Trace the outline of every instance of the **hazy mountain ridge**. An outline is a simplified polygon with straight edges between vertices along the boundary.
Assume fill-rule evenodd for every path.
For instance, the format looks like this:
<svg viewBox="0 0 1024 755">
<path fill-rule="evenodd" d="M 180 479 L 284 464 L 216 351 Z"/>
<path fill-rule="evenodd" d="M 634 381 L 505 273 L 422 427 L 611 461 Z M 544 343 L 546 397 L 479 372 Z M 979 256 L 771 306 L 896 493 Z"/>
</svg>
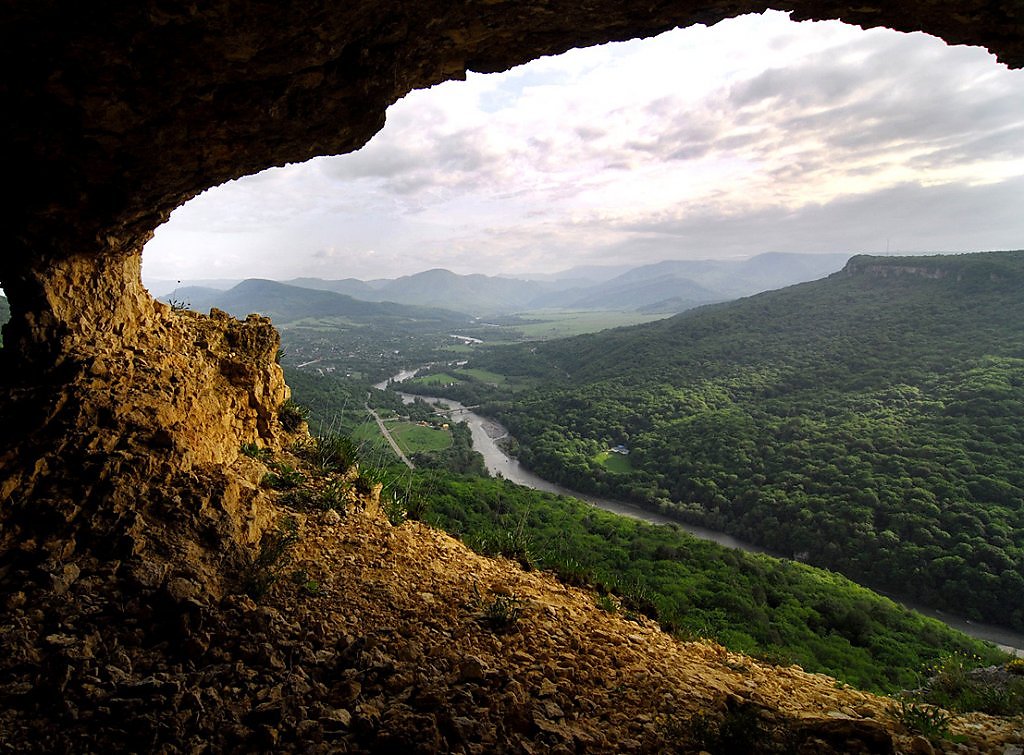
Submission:
<svg viewBox="0 0 1024 755">
<path fill-rule="evenodd" d="M 254 312 L 270 317 L 277 324 L 285 324 L 305 318 L 330 317 L 350 317 L 359 318 L 392 317 L 439 320 L 461 323 L 469 319 L 464 314 L 445 309 L 387 302 L 370 302 L 337 292 L 300 287 L 263 279 L 247 279 L 227 291 L 198 287 L 179 288 L 163 299 L 176 302 L 196 311 L 205 312 L 214 307 L 240 318 Z"/>
<path fill-rule="evenodd" d="M 521 277 L 476 274 L 462 275 L 438 268 L 394 279 L 325 279 L 302 277 L 282 282 L 287 285 L 345 295 L 364 301 L 391 302 L 461 311 L 477 316 L 506 314 L 537 309 L 581 309 L 662 312 L 671 313 L 714 302 L 723 301 L 825 276 L 840 269 L 850 255 L 840 254 L 798 254 L 768 253 L 746 260 L 671 260 L 632 268 L 584 266 L 553 274 Z"/>
</svg>

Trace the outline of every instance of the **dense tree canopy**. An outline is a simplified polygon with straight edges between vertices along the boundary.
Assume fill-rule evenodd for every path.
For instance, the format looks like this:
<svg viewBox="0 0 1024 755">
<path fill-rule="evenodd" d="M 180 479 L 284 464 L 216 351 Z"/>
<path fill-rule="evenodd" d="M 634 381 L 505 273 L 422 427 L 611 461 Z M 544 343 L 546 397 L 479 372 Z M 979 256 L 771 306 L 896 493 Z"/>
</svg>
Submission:
<svg viewBox="0 0 1024 755">
<path fill-rule="evenodd" d="M 855 258 L 844 272 L 824 280 L 686 313 L 664 321 L 558 341 L 488 350 L 475 357 L 470 365 L 510 376 L 502 387 L 465 381 L 448 393 L 481 402 L 516 434 L 522 461 L 544 476 L 582 490 L 623 497 L 843 573 L 859 581 L 975 618 L 1024 629 L 1024 262 L 1024 252 L 918 258 Z M 630 448 L 631 471 L 612 473 L 595 457 L 616 443 Z M 544 386 L 515 391 L 516 378 L 543 379 Z"/>
<path fill-rule="evenodd" d="M 934 620 L 926 619 L 836 574 L 789 561 L 745 553 L 694 538 L 674 526 L 652 526 L 592 508 L 580 502 L 520 487 L 509 482 L 418 470 L 414 486 L 425 502 L 427 520 L 450 531 L 484 552 L 504 555 L 554 571 L 565 579 L 612 591 L 619 599 L 622 612 L 645 612 L 682 637 L 711 637 L 736 650 L 784 664 L 796 663 L 808 670 L 827 673 L 858 687 L 886 692 L 920 685 L 920 673 L 937 659 L 956 652 L 992 662 L 1001 655 Z"/>
</svg>

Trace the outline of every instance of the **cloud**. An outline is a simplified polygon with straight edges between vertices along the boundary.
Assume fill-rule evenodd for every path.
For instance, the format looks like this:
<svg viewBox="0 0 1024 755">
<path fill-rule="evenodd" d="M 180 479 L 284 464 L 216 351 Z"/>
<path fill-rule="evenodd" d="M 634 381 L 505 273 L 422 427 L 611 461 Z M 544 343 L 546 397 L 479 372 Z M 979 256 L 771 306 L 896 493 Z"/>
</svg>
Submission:
<svg viewBox="0 0 1024 755">
<path fill-rule="evenodd" d="M 765 251 L 824 252 L 839 251 L 877 253 L 886 251 L 929 252 L 1011 249 L 1024 246 L 1015 222 L 1019 213 L 1019 197 L 1024 195 L 1024 176 L 1001 183 L 967 187 L 956 185 L 928 186 L 905 184 L 866 194 L 838 198 L 821 204 L 809 204 L 795 210 L 773 207 L 732 214 L 699 211 L 670 218 L 654 218 L 622 226 L 628 238 L 609 246 L 602 256 L 631 258 L 639 253 L 656 260 L 666 256 L 704 257 L 711 248 L 727 256 L 756 254 Z"/>
</svg>

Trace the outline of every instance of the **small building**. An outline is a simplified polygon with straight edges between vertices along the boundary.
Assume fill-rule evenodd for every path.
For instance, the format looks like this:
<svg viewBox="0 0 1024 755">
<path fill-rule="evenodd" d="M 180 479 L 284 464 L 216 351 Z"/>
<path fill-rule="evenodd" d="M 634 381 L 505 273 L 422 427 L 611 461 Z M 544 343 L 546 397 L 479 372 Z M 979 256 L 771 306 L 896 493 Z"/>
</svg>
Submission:
<svg viewBox="0 0 1024 755">
<path fill-rule="evenodd" d="M 623 455 L 627 455 L 630 453 L 628 448 L 622 444 L 615 446 L 610 449 L 611 452 Z"/>
</svg>

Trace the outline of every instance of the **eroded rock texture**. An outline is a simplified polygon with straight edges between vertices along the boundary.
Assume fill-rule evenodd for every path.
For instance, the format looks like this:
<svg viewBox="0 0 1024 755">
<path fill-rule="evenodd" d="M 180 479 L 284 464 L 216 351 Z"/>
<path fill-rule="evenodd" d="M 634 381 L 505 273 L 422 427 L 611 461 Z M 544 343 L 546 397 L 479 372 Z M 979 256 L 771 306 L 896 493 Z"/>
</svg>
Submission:
<svg viewBox="0 0 1024 755">
<path fill-rule="evenodd" d="M 13 318 L 5 333 L 0 461 L 0 521 L 5 541 L 40 545 L 59 530 L 67 537 L 56 550 L 68 557 L 85 542 L 136 556 L 143 545 L 134 522 L 161 508 L 189 507 L 187 530 L 202 531 L 205 515 L 217 519 L 204 548 L 245 535 L 259 519 L 255 493 L 225 471 L 243 442 L 277 443 L 273 416 L 286 391 L 273 358 L 277 338 L 267 322 L 185 317 L 153 302 L 139 285 L 140 248 L 173 208 L 205 188 L 273 165 L 357 149 L 383 125 L 385 107 L 411 89 L 462 76 L 466 70 L 494 71 L 572 47 L 653 34 L 678 25 L 706 23 L 768 7 L 757 0 L 650 0 L 476 0 L 463 3 L 313 0 L 287 3 L 241 0 L 63 3 L 40 1 L 2 4 L 4 82 L 0 85 L 6 176 L 14 194 L 5 221 L 0 281 L 10 300 Z M 799 18 L 838 18 L 861 25 L 927 31 L 953 42 L 985 45 L 1009 65 L 1024 65 L 1023 12 L 1018 0 L 891 0 L 867 5 L 825 0 L 774 3 Z M 161 546 L 168 560 L 191 540 L 167 536 Z"/>
</svg>

